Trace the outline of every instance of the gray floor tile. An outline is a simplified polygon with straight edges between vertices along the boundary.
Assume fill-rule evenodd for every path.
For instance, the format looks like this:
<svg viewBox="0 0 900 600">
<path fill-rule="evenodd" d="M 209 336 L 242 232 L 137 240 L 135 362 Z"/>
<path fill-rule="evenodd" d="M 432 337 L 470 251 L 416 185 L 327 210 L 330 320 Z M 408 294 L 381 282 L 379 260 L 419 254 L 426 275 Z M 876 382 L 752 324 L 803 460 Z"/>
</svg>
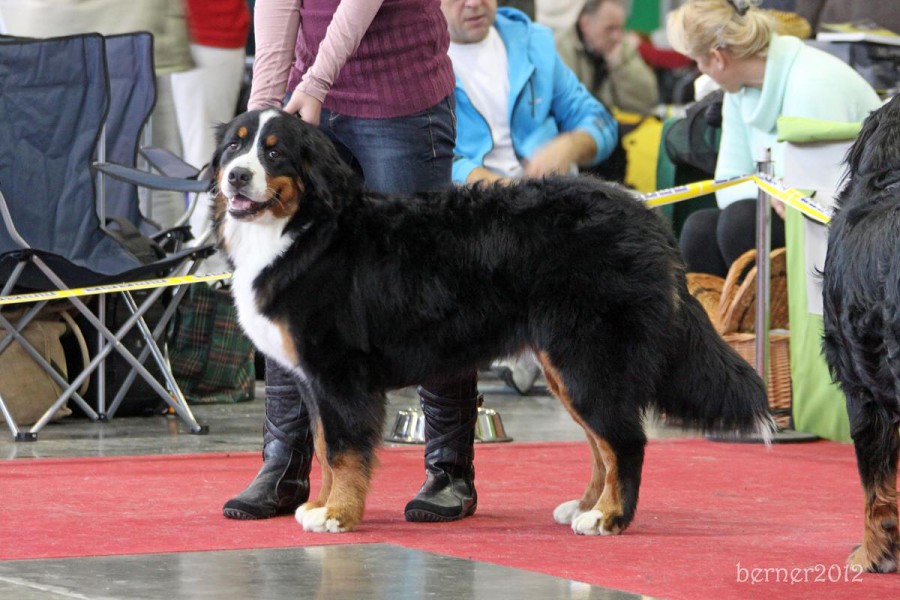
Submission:
<svg viewBox="0 0 900 600">
<path fill-rule="evenodd" d="M 58 560 L 23 561 L 0 563 L 0 598 L 29 600 L 61 598 L 101 600 L 145 600 L 168 599 L 191 600 L 225 600 L 310 598 L 325 600 L 406 600 L 452 598 L 456 600 L 548 600 L 619 600 L 636 599 L 640 596 L 522 570 L 460 559 L 383 544 L 357 545 L 193 553 L 136 555 Z"/>
</svg>

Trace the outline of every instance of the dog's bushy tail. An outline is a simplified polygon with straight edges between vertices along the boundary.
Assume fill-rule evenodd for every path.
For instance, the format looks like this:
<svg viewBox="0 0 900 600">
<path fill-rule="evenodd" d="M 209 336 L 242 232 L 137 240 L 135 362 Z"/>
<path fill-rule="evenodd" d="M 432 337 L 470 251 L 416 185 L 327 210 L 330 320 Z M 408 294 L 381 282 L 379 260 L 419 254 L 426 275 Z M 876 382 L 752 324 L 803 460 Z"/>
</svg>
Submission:
<svg viewBox="0 0 900 600">
<path fill-rule="evenodd" d="M 774 423 L 769 412 L 767 395 L 762 381 L 751 365 L 737 354 L 716 331 L 700 303 L 684 290 L 682 297 L 682 316 L 675 328 L 680 338 L 673 345 L 669 371 L 657 393 L 657 400 L 661 411 L 681 425 L 706 431 L 733 431 L 743 433 L 758 433 L 768 442 L 774 429 Z"/>
</svg>

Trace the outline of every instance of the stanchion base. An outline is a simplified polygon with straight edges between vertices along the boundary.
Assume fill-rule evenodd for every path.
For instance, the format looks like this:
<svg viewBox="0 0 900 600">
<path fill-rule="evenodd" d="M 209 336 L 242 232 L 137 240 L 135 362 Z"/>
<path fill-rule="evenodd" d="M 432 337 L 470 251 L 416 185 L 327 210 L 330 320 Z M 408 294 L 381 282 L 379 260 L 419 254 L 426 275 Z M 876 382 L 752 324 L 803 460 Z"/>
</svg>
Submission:
<svg viewBox="0 0 900 600">
<path fill-rule="evenodd" d="M 811 434 L 788 429 L 784 429 L 773 434 L 770 440 L 771 443 L 776 444 L 806 443 L 816 441 L 820 439 L 817 435 Z M 754 443 L 758 444 L 765 443 L 765 439 L 760 435 L 755 433 L 744 435 L 719 433 L 721 434 L 710 434 L 704 437 L 711 441 L 731 443 Z"/>
</svg>

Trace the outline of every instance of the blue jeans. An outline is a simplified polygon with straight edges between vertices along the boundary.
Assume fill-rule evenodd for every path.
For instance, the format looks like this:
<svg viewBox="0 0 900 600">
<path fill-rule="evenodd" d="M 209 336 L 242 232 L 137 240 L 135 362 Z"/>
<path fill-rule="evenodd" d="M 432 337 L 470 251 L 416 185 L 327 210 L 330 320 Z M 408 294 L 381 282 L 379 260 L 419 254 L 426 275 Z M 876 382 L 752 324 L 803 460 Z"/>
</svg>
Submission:
<svg viewBox="0 0 900 600">
<path fill-rule="evenodd" d="M 383 193 L 404 194 L 436 190 L 452 184 L 451 173 L 456 134 L 455 99 L 450 95 L 435 105 L 412 115 L 385 119 L 364 119 L 338 114 L 323 108 L 319 128 L 331 138 L 341 155 L 361 176 L 370 190 Z"/>
</svg>

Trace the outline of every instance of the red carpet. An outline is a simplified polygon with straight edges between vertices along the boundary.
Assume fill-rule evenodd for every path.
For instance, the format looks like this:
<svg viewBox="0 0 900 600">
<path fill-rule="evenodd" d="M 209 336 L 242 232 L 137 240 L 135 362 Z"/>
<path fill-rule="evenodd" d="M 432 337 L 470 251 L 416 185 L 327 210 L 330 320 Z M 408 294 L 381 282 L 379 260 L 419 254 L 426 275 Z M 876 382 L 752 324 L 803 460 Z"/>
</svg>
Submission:
<svg viewBox="0 0 900 600">
<path fill-rule="evenodd" d="M 771 447 L 692 440 L 657 440 L 649 443 L 637 519 L 624 535 L 608 538 L 575 536 L 568 527 L 554 524 L 551 511 L 559 502 L 580 496 L 589 473 L 588 448 L 582 443 L 503 444 L 477 447 L 479 510 L 473 518 L 450 524 L 406 524 L 401 510 L 423 479 L 422 446 L 383 449 L 363 526 L 355 533 L 335 535 L 305 533 L 290 517 L 238 523 L 221 517 L 221 503 L 251 480 L 261 462 L 258 454 L 131 457 L 96 459 L 19 460 L 0 463 L 0 500 L 5 514 L 0 527 L 0 560 L 380 542 L 514 567 L 633 592 L 672 598 L 789 596 L 793 597 L 868 598 L 897 597 L 900 575 L 861 575 L 861 582 L 845 581 L 844 560 L 862 534 L 862 497 L 851 446 L 825 442 Z"/>
</svg>

